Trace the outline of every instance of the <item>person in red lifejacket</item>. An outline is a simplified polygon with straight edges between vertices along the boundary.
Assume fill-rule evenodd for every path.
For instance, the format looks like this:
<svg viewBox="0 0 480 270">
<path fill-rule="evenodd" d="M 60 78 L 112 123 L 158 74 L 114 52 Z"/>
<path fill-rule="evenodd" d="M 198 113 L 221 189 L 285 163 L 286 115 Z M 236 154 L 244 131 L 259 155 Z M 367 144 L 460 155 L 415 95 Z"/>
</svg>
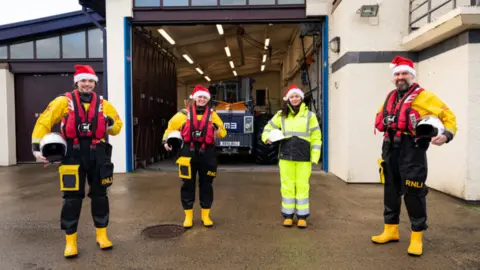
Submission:
<svg viewBox="0 0 480 270">
<path fill-rule="evenodd" d="M 44 136 L 49 133 L 54 125 L 61 122 L 61 134 L 66 142 L 67 151 L 61 162 L 59 169 L 60 177 L 60 188 L 63 192 L 63 203 L 61 213 L 61 229 L 65 231 L 66 237 L 66 246 L 64 252 L 66 259 L 78 256 L 77 241 L 77 229 L 87 180 L 90 187 L 88 195 L 91 199 L 91 212 L 96 230 L 96 241 L 101 249 L 109 249 L 113 246 L 106 233 L 106 229 L 109 222 L 109 202 L 106 189 L 112 184 L 113 168 L 111 161 L 111 145 L 105 142 L 106 135 L 117 135 L 121 130 L 123 124 L 113 105 L 93 91 L 99 80 L 91 66 L 75 65 L 74 90 L 58 97 L 49 103 L 47 108 L 38 118 L 32 134 L 32 151 L 37 160 L 48 164 L 47 159 L 44 155 L 40 146 Z"/>
<path fill-rule="evenodd" d="M 190 98 L 195 101 L 190 105 L 176 114 L 169 120 L 168 125 L 163 137 L 163 144 L 167 151 L 172 151 L 172 144 L 168 141 L 173 138 L 183 141 L 177 161 L 179 165 L 179 174 L 183 182 L 181 189 L 181 202 L 185 213 L 184 228 L 191 228 L 193 225 L 193 209 L 195 198 L 196 176 L 198 172 L 200 194 L 201 218 L 203 225 L 207 227 L 213 226 L 213 222 L 210 217 L 210 212 L 213 201 L 213 189 L 212 185 L 213 181 L 216 176 L 218 163 L 216 155 L 215 139 L 225 137 L 227 132 L 221 119 L 211 107 L 207 105 L 211 96 L 209 91 L 201 85 L 196 85 Z"/>
<path fill-rule="evenodd" d="M 415 81 L 416 73 L 413 63 L 410 59 L 397 56 L 393 60 L 391 66 L 396 89 L 391 91 L 377 113 L 375 123 L 375 128 L 384 133 L 384 139 L 382 147 L 382 159 L 380 159 L 380 176 L 384 181 L 384 231 L 379 235 L 374 236 L 370 239 L 375 243 L 382 244 L 399 240 L 398 228 L 401 206 L 401 198 L 403 194 L 411 225 L 411 233 L 410 244 L 407 251 L 409 255 L 420 256 L 423 251 L 423 244 L 422 239 L 423 231 L 427 229 L 426 198 L 428 191 L 426 184 L 427 174 L 427 164 L 426 153 L 431 143 L 438 146 L 451 141 L 455 135 L 457 130 L 455 116 L 448 106 L 444 103 L 433 93 L 424 89 Z M 423 137 L 418 133 L 417 124 L 428 117 L 436 117 L 442 122 L 444 129 L 440 128 L 438 133 L 428 137 Z"/>
</svg>

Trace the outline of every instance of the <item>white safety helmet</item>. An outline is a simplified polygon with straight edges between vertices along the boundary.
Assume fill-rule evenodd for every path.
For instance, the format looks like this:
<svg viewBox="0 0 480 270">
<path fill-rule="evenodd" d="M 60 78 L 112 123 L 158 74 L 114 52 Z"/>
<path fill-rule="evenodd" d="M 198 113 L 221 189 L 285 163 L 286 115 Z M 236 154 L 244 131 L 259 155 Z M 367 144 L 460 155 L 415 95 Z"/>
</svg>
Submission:
<svg viewBox="0 0 480 270">
<path fill-rule="evenodd" d="M 438 117 L 434 116 L 426 116 L 420 120 L 417 125 L 415 131 L 417 139 L 418 138 L 429 138 L 434 137 L 440 135 L 444 133 L 445 128 L 442 122 Z"/>
<path fill-rule="evenodd" d="M 172 146 L 173 149 L 179 149 L 183 147 L 183 139 L 180 132 L 178 131 L 172 131 L 167 137 L 167 144 L 171 146 Z"/>
<path fill-rule="evenodd" d="M 285 138 L 284 134 L 278 129 L 274 129 L 270 132 L 269 136 L 269 140 L 272 142 L 280 141 L 281 140 Z"/>
<path fill-rule="evenodd" d="M 40 151 L 42 155 L 50 162 L 61 161 L 67 152 L 67 144 L 64 138 L 58 133 L 53 132 L 48 134 L 43 137 L 40 143 Z"/>
</svg>

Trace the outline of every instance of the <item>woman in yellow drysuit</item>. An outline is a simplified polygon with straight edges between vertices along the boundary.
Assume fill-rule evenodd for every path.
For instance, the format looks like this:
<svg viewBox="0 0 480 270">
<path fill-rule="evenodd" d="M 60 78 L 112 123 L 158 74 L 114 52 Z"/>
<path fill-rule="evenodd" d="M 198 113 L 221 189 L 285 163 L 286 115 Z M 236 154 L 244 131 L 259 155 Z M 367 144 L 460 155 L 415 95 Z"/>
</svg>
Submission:
<svg viewBox="0 0 480 270">
<path fill-rule="evenodd" d="M 304 95 L 303 91 L 293 84 L 288 90 L 286 96 L 283 98 L 285 102 L 283 109 L 276 114 L 265 127 L 262 136 L 263 143 L 271 144 L 270 135 L 271 131 L 275 129 L 281 130 L 285 138 L 280 141 L 279 163 L 281 183 L 282 205 L 282 216 L 285 218 L 283 225 L 290 228 L 293 224 L 293 220 L 295 213 L 298 219 L 297 226 L 300 228 L 307 228 L 306 218 L 310 215 L 309 206 L 309 181 L 312 169 L 312 163 L 316 165 L 319 161 L 321 152 L 321 131 L 315 113 L 311 112 L 303 101 Z"/>
</svg>

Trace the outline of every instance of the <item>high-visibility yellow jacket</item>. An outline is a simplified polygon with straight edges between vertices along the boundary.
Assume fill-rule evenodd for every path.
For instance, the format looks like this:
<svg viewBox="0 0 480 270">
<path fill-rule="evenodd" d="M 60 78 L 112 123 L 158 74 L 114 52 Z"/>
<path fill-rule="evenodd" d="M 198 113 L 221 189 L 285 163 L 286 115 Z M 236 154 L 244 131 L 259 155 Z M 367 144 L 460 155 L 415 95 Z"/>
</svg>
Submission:
<svg viewBox="0 0 480 270">
<path fill-rule="evenodd" d="M 317 165 L 321 155 L 322 137 L 321 131 L 315 114 L 309 110 L 305 103 L 302 103 L 297 114 L 295 116 L 293 109 L 291 107 L 288 117 L 283 117 L 281 111 L 277 112 L 265 127 L 262 136 L 262 140 L 265 144 L 272 129 L 277 129 L 281 130 L 285 137 L 280 144 L 280 149 L 279 158 L 281 159 L 295 161 L 310 161 Z"/>
<path fill-rule="evenodd" d="M 35 149 L 38 146 L 43 136 L 51 132 L 52 127 L 56 124 L 60 123 L 65 116 L 68 115 L 69 110 L 68 105 L 68 100 L 66 96 L 59 96 L 49 103 L 46 109 L 38 118 L 32 133 L 32 144 Z M 103 105 L 102 109 L 104 114 L 114 120 L 113 127 L 107 130 L 109 135 L 117 135 L 121 130 L 123 123 L 118 114 L 116 110 L 111 103 L 106 100 L 103 100 Z M 82 102 L 82 103 L 86 111 L 91 104 Z"/>
<path fill-rule="evenodd" d="M 178 112 L 169 120 L 167 128 L 164 133 L 162 141 L 165 143 L 169 134 L 174 131 L 181 131 L 182 127 L 183 127 L 187 120 L 187 113 L 188 113 L 186 109 L 182 109 L 182 110 Z M 217 127 L 217 138 L 223 138 L 228 134 L 221 119 L 214 110 L 211 115 L 213 124 Z M 197 118 L 200 122 L 203 114 L 197 113 Z"/>
<path fill-rule="evenodd" d="M 444 135 L 448 138 L 448 141 L 451 141 L 456 134 L 457 130 L 456 116 L 446 104 L 432 92 L 424 90 L 413 100 L 411 107 L 419 113 L 420 119 L 428 115 L 436 116 L 441 120 L 445 127 Z M 379 109 L 377 113 L 383 111 L 383 103 Z"/>
</svg>

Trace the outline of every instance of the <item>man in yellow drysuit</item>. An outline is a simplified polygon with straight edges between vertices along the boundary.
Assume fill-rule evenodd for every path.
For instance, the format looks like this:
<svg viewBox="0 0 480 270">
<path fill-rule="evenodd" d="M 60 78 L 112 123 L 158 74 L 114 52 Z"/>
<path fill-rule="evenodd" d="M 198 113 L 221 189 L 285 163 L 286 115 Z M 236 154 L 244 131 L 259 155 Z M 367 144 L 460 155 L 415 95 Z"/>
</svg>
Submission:
<svg viewBox="0 0 480 270">
<path fill-rule="evenodd" d="M 109 223 L 109 203 L 106 189 L 112 184 L 113 166 L 111 162 L 111 145 L 107 144 L 104 138 L 106 134 L 117 135 L 121 130 L 123 124 L 114 107 L 107 101 L 93 91 L 98 81 L 97 77 L 92 67 L 88 66 L 76 65 L 76 71 L 74 75 L 75 90 L 58 97 L 51 101 L 47 108 L 38 118 L 32 134 L 32 146 L 33 154 L 38 161 L 47 162 L 40 149 L 40 143 L 44 135 L 50 132 L 54 125 L 61 122 L 61 133 L 67 144 L 67 152 L 59 167 L 61 186 L 63 193 L 63 203 L 61 213 L 61 229 L 65 231 L 66 237 L 66 246 L 64 252 L 66 259 L 78 256 L 77 241 L 77 230 L 82 204 L 85 194 L 86 178 L 90 187 L 88 195 L 91 199 L 91 212 L 96 230 L 96 241 L 101 249 L 109 249 L 113 246 L 107 236 L 106 229 Z M 78 179 L 72 183 L 67 179 Z"/>
<path fill-rule="evenodd" d="M 439 146 L 452 140 L 457 131 L 455 114 L 435 94 L 422 88 L 414 81 L 416 73 L 411 59 L 396 56 L 391 63 L 393 78 L 396 88 L 388 94 L 386 100 L 377 113 L 375 124 L 375 128 L 384 133 L 384 139 L 382 147 L 381 176 L 384 180 L 384 232 L 371 238 L 374 243 L 381 244 L 399 240 L 398 228 L 401 206 L 401 197 L 403 194 L 411 225 L 411 236 L 408 255 L 419 256 L 423 253 L 423 231 L 427 229 L 426 199 L 428 189 L 425 183 L 427 178 L 427 164 L 426 153 L 430 143 Z M 432 137 L 422 138 L 416 135 L 417 124 L 426 116 L 432 116 L 439 119 L 443 123 L 445 131 Z"/>
<path fill-rule="evenodd" d="M 320 158 L 322 141 L 321 140 L 321 131 L 315 113 L 311 112 L 303 101 L 304 95 L 303 91 L 293 84 L 288 90 L 284 99 L 285 103 L 283 109 L 274 116 L 265 127 L 262 136 L 263 143 L 272 143 L 269 136 L 273 129 L 281 130 L 285 138 L 280 141 L 279 163 L 281 182 L 282 206 L 281 212 L 284 218 L 284 226 L 291 227 L 293 223 L 295 213 L 298 219 L 297 226 L 300 228 L 307 228 L 306 218 L 310 216 L 309 203 L 309 192 L 310 186 L 309 181 L 312 170 L 312 163 L 317 165 Z"/>
</svg>

